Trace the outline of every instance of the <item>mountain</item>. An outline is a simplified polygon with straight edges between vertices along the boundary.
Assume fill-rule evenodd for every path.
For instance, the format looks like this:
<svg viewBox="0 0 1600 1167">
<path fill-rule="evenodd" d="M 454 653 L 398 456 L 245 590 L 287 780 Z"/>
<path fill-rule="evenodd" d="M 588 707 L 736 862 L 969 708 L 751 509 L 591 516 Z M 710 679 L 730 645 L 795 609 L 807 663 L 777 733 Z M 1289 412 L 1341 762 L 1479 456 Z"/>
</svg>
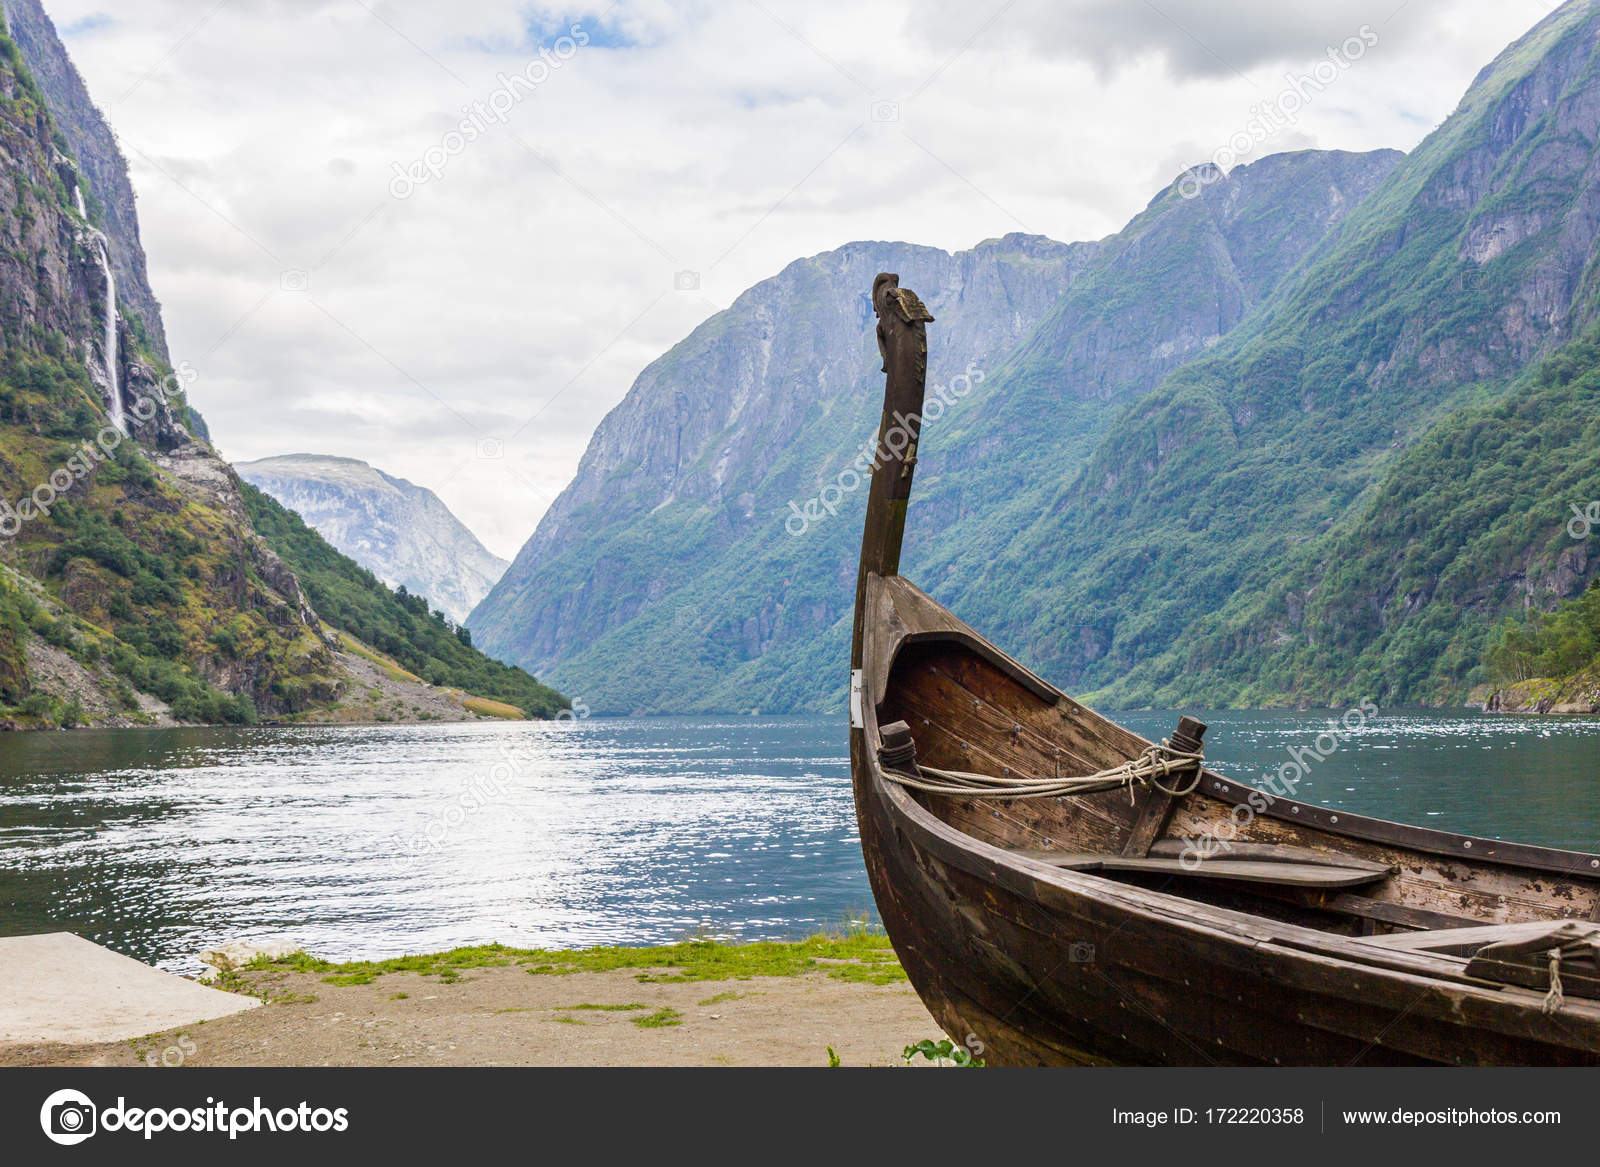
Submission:
<svg viewBox="0 0 1600 1167">
<path fill-rule="evenodd" d="M 159 303 L 150 287 L 134 195 L 125 160 L 110 125 L 93 102 L 82 79 L 59 39 L 53 24 L 37 0 L 0 0 L 11 36 L 48 103 L 52 120 L 63 141 L 63 152 L 73 157 L 85 176 L 84 191 L 92 216 L 111 240 L 111 255 L 119 297 L 128 323 L 154 358 L 170 363 Z"/>
<path fill-rule="evenodd" d="M 432 491 L 380 471 L 359 460 L 297 453 L 233 465 L 242 478 L 297 513 L 333 546 L 390 585 L 424 597 L 451 620 L 461 624 L 509 565 L 489 552 Z"/>
<path fill-rule="evenodd" d="M 939 318 L 930 329 L 929 399 L 943 397 L 929 412 L 906 570 L 922 581 L 961 580 L 999 553 L 1071 479 L 1123 410 L 1184 364 L 1209 352 L 1339 233 L 1344 219 L 1401 161 L 1399 152 L 1308 152 L 1274 156 L 1210 181 L 1194 199 L 1169 187 L 1120 233 L 1095 242 L 1066 244 L 1015 234 L 955 254 L 902 243 L 855 243 L 796 263 L 746 292 L 645 371 L 596 433 L 573 480 L 468 625 L 492 654 L 550 674 L 597 710 L 833 709 L 840 700 L 864 495 L 852 465 L 875 434 L 882 393 L 868 292 L 877 271 L 896 271 Z"/>
<path fill-rule="evenodd" d="M 1038 317 L 991 339 L 982 386 L 929 410 L 905 552 L 906 572 L 981 630 L 1065 687 L 1107 707 L 1458 702 L 1494 679 L 1484 655 L 1503 616 L 1554 609 L 1596 577 L 1600 556 L 1565 530 L 1571 507 L 1600 498 L 1596 369 L 1600 351 L 1600 5 L 1580 0 L 1559 7 L 1480 72 L 1453 113 L 1408 156 L 1288 154 L 1236 169 L 1191 200 L 1169 188 L 1116 237 L 1075 247 Z M 836 708 L 842 699 L 843 626 L 862 499 L 836 478 L 870 434 L 880 390 L 863 346 L 847 392 L 813 382 L 818 363 L 783 359 L 776 341 L 829 319 L 815 292 L 788 296 L 790 271 L 752 291 L 782 306 L 767 326 L 744 298 L 648 371 L 598 434 L 571 488 L 470 622 L 493 652 L 539 665 L 600 709 Z M 833 254 L 808 261 L 840 276 L 823 294 L 834 306 L 855 303 L 867 269 L 899 270 L 940 315 L 929 336 L 974 315 L 982 332 L 1004 307 L 981 296 L 950 295 L 942 268 L 890 247 L 876 247 L 871 263 L 846 271 Z M 717 404 L 733 385 L 751 413 L 794 402 L 751 455 Z M 836 354 L 869 342 L 865 317 L 825 346 Z M 710 466 L 720 490 L 684 493 L 677 479 Z M 673 403 L 690 426 L 687 443 L 671 426 Z"/>
<path fill-rule="evenodd" d="M 253 527 L 294 573 L 321 619 L 334 630 L 341 647 L 358 660 L 368 691 L 354 696 L 359 712 L 377 720 L 398 720 L 393 704 L 411 700 L 404 692 L 393 692 L 396 682 L 419 682 L 446 693 L 443 713 L 435 692 L 429 713 L 435 718 L 463 710 L 481 716 L 554 718 L 570 707 L 564 698 L 521 669 L 491 659 L 473 647 L 470 632 L 447 623 L 422 595 L 392 590 L 365 568 L 336 550 L 297 515 L 247 483 L 242 492 Z"/>
<path fill-rule="evenodd" d="M 0 33 L 0 163 L 10 180 L 0 187 L 0 394 L 0 728 L 285 720 L 402 720 L 553 716 L 566 702 L 526 674 L 488 660 L 419 600 L 395 594 L 286 515 L 271 515 L 202 437 L 165 351 L 159 309 L 147 289 L 127 172 L 104 125 L 83 113 L 82 85 L 37 6 L 18 2 L 10 14 L 30 32 L 31 59 L 8 33 Z M 72 138 L 56 126 L 57 109 L 66 126 L 78 119 L 86 159 L 74 158 Z M 314 608 L 310 593 L 322 597 L 337 620 Z"/>
<path fill-rule="evenodd" d="M 1568 504 L 1600 497 L 1594 457 L 1595 381 L 1600 177 L 1600 6 L 1575 2 L 1559 8 L 1482 71 L 1457 108 L 1352 215 L 1338 244 L 1307 268 L 1283 299 L 1127 412 L 1051 511 L 1009 545 L 987 577 L 946 595 L 981 611 L 1007 642 L 1024 644 L 1041 667 L 1106 704 L 1456 702 L 1480 681 L 1484 639 L 1503 613 L 1551 607 L 1585 587 L 1597 561 L 1564 531 Z"/>
</svg>

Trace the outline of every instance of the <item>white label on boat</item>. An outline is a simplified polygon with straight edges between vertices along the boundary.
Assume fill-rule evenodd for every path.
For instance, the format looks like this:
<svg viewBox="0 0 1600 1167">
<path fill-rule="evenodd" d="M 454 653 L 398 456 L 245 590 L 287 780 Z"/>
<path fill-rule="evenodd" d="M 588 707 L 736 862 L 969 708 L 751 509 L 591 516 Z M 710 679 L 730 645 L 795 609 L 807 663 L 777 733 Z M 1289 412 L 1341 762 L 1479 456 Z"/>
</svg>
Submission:
<svg viewBox="0 0 1600 1167">
<path fill-rule="evenodd" d="M 862 670 L 852 670 L 851 676 L 850 697 L 851 728 L 864 729 L 863 696 L 863 677 Z"/>
</svg>

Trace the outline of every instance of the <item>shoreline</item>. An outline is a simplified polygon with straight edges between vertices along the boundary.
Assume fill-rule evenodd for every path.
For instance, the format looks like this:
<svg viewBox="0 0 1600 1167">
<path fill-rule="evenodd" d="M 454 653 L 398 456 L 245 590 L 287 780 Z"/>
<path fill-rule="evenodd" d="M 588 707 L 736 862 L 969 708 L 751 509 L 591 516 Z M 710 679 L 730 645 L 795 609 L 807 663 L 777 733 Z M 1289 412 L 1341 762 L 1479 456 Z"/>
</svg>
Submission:
<svg viewBox="0 0 1600 1167">
<path fill-rule="evenodd" d="M 1591 716 L 1600 713 L 1600 678 L 1591 672 L 1564 678 L 1536 678 L 1501 686 L 1482 693 L 1481 707 L 1485 713 L 1544 717 Z"/>
<path fill-rule="evenodd" d="M 212 986 L 261 999 L 265 1006 L 124 1041 L 84 1044 L 37 1042 L 0 1046 L 0 1066 L 511 1066 L 829 1066 L 899 1065 L 905 1047 L 940 1035 L 940 1029 L 914 992 L 883 933 L 861 931 L 790 942 L 725 943 L 699 940 L 655 947 L 536 950 L 487 945 L 379 961 L 329 962 L 298 952 L 276 959 L 259 957 L 213 978 Z"/>
<path fill-rule="evenodd" d="M 8 725 L 0 721 L 0 734 L 40 734 L 60 732 L 206 729 L 281 729 L 342 727 L 369 728 L 448 724 L 520 723 L 535 724 L 561 722 L 575 719 L 493 715 L 464 710 L 462 715 L 382 718 L 297 716 L 281 719 L 263 718 L 250 726 L 224 722 L 187 722 L 175 721 L 80 724 L 70 726 Z M 1380 712 L 1423 712 L 1444 715 L 1453 712 L 1474 712 L 1502 717 L 1553 718 L 1600 717 L 1600 701 L 1587 708 L 1562 703 L 1548 708 L 1491 706 L 1487 699 L 1438 706 L 1401 706 L 1382 708 Z M 590 714 L 580 720 L 607 721 L 662 721 L 688 718 L 695 719 L 815 718 L 846 715 L 842 708 L 833 714 L 806 712 L 765 712 L 757 715 L 744 711 L 644 714 Z M 1339 711 L 1331 707 L 1302 709 L 1288 706 L 1269 705 L 1216 708 L 1199 707 L 1189 711 L 1202 717 L 1209 713 L 1285 712 L 1303 714 Z M 1146 709 L 1101 711 L 1109 715 L 1151 712 Z"/>
</svg>

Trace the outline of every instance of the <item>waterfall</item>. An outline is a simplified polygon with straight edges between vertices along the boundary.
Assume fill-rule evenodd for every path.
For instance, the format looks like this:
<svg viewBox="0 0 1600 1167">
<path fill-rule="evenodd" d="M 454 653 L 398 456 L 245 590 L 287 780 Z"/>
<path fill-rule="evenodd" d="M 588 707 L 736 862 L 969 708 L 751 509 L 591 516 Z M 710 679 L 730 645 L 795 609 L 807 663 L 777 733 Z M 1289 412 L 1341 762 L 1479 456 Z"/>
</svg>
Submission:
<svg viewBox="0 0 1600 1167">
<path fill-rule="evenodd" d="M 111 422 L 119 431 L 126 432 L 120 381 L 119 339 L 116 303 L 116 284 L 111 262 L 109 242 L 101 232 L 95 232 L 99 259 L 106 286 L 106 303 L 104 321 L 102 352 L 107 377 L 108 407 Z"/>
<path fill-rule="evenodd" d="M 90 226 L 86 228 L 94 245 L 105 282 L 106 304 L 102 337 L 102 353 L 106 374 L 107 405 L 111 423 L 121 432 L 126 432 L 124 410 L 120 385 L 120 361 L 116 303 L 116 284 L 111 260 L 110 241 L 104 233 Z M 87 222 L 88 214 L 81 186 L 74 184 L 73 189 L 78 214 Z"/>
<path fill-rule="evenodd" d="M 86 242 L 94 249 L 105 284 L 105 305 L 102 334 L 102 356 L 106 378 L 107 409 L 111 423 L 120 432 L 127 433 L 120 381 L 120 362 L 116 286 L 111 256 L 111 245 L 108 237 L 88 222 L 88 215 L 82 187 L 74 182 L 73 193 L 78 214 L 85 221 L 79 237 L 80 242 Z"/>
</svg>

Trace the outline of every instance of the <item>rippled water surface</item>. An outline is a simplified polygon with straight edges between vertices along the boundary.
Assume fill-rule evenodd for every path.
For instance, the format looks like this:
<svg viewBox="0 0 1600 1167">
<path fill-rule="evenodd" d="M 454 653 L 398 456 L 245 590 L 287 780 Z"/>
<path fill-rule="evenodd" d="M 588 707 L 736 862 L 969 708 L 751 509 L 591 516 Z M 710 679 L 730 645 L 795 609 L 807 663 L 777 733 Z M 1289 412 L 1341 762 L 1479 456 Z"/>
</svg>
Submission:
<svg viewBox="0 0 1600 1167">
<path fill-rule="evenodd" d="M 1205 744 L 1209 768 L 1258 786 L 1268 775 L 1299 781 L 1293 796 L 1311 803 L 1420 826 L 1588 852 L 1600 852 L 1600 717 L 1522 717 L 1480 714 L 1475 711 L 1384 711 L 1370 718 L 1343 710 L 1304 713 L 1280 711 L 1197 713 L 1210 726 Z M 1162 738 L 1175 727 L 1178 714 L 1142 712 L 1118 715 L 1119 721 L 1147 737 Z M 1330 734 L 1330 720 L 1340 723 Z"/>
<path fill-rule="evenodd" d="M 209 943 L 244 937 L 287 937 L 332 958 L 385 956 L 489 940 L 541 946 L 663 942 L 700 932 L 743 938 L 801 935 L 871 908 L 849 794 L 846 730 L 838 718 L 728 718 L 358 728 L 87 731 L 0 737 L 0 934 L 69 929 L 128 954 L 184 971 Z M 1600 852 L 1600 719 L 1509 719 L 1466 714 L 1384 713 L 1308 768 L 1298 795 L 1309 801 L 1424 825 Z M 1248 782 L 1314 745 L 1328 714 L 1226 713 L 1209 715 L 1208 755 L 1215 768 Z M 1149 737 L 1168 733 L 1177 715 L 1140 712 L 1120 719 Z"/>
</svg>

